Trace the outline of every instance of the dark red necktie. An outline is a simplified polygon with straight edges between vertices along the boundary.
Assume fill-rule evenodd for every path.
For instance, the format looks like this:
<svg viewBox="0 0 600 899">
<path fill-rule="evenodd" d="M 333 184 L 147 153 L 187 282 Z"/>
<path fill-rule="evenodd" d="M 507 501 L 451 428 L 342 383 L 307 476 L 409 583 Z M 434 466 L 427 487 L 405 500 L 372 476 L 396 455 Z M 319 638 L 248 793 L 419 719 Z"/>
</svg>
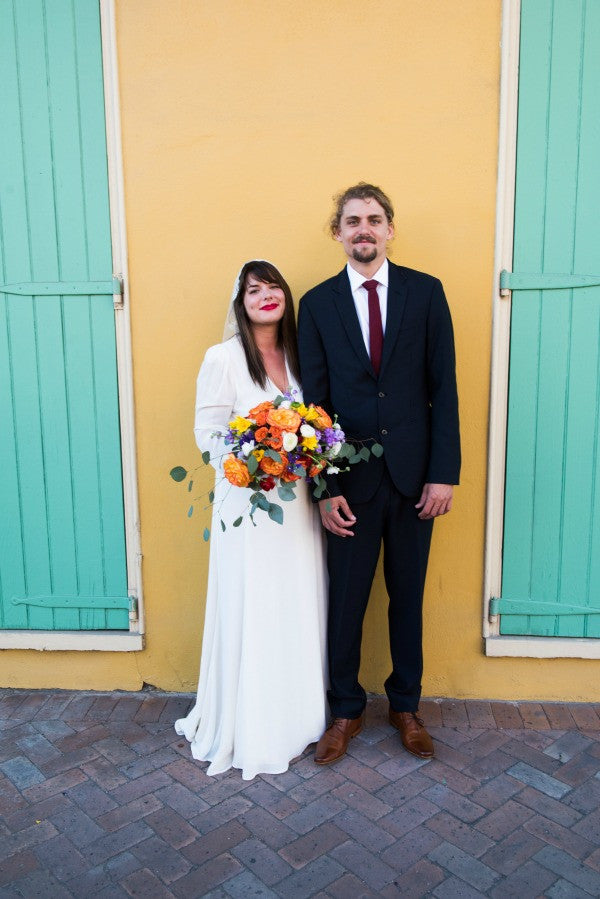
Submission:
<svg viewBox="0 0 600 899">
<path fill-rule="evenodd" d="M 362 286 L 367 290 L 368 294 L 369 326 L 369 338 L 371 363 L 376 374 L 379 374 L 383 345 L 383 332 L 380 305 L 377 290 L 378 282 L 375 280 L 369 280 L 364 282 Z"/>
</svg>

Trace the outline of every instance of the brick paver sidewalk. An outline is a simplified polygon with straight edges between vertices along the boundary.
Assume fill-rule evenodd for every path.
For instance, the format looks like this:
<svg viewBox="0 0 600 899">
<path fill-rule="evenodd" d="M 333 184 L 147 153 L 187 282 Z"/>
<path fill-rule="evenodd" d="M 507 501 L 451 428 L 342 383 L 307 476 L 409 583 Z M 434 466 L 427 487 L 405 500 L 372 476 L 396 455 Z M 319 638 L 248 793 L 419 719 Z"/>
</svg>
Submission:
<svg viewBox="0 0 600 899">
<path fill-rule="evenodd" d="M 186 742 L 174 734 L 172 722 L 186 712 L 192 697 L 151 691 L 134 694 L 0 690 L 0 897 L 199 897 L 422 897 L 600 897 L 600 706 L 427 700 L 421 708 L 436 742 L 436 759 L 424 763 L 406 753 L 386 719 L 386 705 L 380 697 L 370 700 L 366 730 L 352 742 L 348 755 L 333 767 L 317 768 L 308 752 L 285 774 L 243 781 L 237 771 L 208 779 L 201 764 L 192 762 Z"/>
</svg>

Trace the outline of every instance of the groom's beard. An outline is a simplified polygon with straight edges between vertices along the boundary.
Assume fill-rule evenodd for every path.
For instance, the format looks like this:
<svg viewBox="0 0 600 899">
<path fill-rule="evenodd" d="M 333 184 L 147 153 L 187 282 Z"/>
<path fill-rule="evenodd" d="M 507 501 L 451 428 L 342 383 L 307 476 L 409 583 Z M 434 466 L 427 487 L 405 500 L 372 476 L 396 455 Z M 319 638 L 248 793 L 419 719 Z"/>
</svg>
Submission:
<svg viewBox="0 0 600 899">
<path fill-rule="evenodd" d="M 352 254 L 354 260 L 362 263 L 374 261 L 377 256 L 377 250 L 376 246 L 367 246 L 363 245 L 353 247 Z"/>
</svg>

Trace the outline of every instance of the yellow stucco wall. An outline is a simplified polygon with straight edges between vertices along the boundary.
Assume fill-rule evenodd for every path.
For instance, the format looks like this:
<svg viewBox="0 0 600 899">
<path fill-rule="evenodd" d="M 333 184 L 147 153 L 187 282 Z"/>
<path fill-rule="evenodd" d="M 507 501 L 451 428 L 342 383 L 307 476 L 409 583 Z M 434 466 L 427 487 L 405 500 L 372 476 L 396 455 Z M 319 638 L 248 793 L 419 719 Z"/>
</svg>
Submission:
<svg viewBox="0 0 600 899">
<path fill-rule="evenodd" d="M 173 464 L 195 465 L 198 459 L 191 431 L 195 375 L 206 348 L 219 340 L 230 289 L 240 262 L 257 255 L 273 260 L 286 276 L 296 297 L 343 266 L 342 248 L 325 234 L 332 193 L 362 179 L 382 185 L 396 204 L 396 234 L 391 259 L 439 276 L 444 283 L 455 321 L 464 454 L 463 479 L 452 515 L 436 523 L 426 594 L 424 695 L 587 700 L 600 698 L 597 663 L 575 660 L 488 659 L 482 654 L 481 621 L 499 84 L 501 0 L 374 0 L 306 0 L 300 5 L 290 0 L 169 0 L 116 0 L 126 207 L 131 287 L 133 356 L 147 638 L 143 654 L 4 652 L 5 680 L 14 685 L 138 689 L 144 681 L 169 690 L 194 690 L 197 676 L 208 550 L 200 535 L 209 515 L 186 519 L 188 495 L 167 477 Z M 380 693 L 388 668 L 385 594 L 380 573 L 366 620 L 363 677 L 366 688 Z"/>
</svg>

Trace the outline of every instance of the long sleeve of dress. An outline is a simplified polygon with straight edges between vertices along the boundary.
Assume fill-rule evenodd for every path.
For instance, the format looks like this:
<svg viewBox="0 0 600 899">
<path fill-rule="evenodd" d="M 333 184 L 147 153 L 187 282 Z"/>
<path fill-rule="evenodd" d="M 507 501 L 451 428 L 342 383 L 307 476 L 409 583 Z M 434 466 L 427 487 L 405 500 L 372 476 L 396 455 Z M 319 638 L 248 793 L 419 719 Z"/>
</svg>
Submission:
<svg viewBox="0 0 600 899">
<path fill-rule="evenodd" d="M 197 382 L 194 430 L 197 445 L 202 452 L 209 451 L 211 459 L 211 463 L 217 471 L 221 471 L 223 458 L 229 452 L 222 437 L 214 436 L 216 431 L 225 434 L 228 423 L 232 417 L 236 393 L 232 375 L 229 355 L 222 343 L 208 349 L 198 375 Z"/>
</svg>

